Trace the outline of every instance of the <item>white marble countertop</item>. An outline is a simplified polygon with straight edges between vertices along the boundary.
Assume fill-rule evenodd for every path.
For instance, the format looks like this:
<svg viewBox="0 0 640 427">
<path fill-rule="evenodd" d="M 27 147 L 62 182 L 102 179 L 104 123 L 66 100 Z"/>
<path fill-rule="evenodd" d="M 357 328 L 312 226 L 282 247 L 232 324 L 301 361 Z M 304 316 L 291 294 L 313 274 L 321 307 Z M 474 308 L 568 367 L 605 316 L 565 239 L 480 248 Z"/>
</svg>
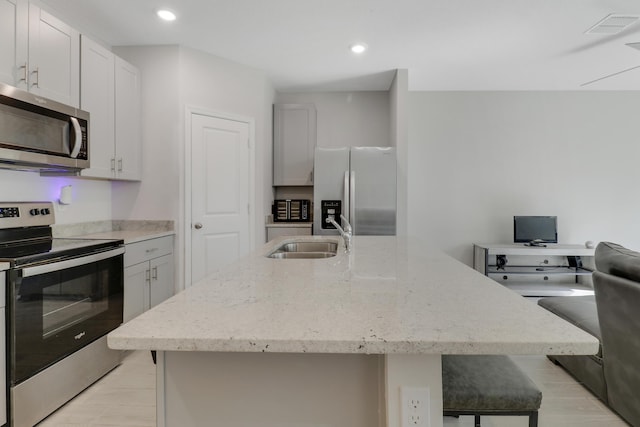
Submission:
<svg viewBox="0 0 640 427">
<path fill-rule="evenodd" d="M 125 244 L 129 244 L 160 237 L 170 236 L 175 234 L 173 221 L 159 220 L 108 220 L 101 221 L 56 225 L 53 226 L 53 237 L 74 237 L 104 239 L 123 239 Z"/>
<path fill-rule="evenodd" d="M 174 231 L 141 230 L 140 230 L 117 230 L 113 231 L 109 231 L 82 235 L 83 238 L 108 239 L 123 239 L 125 244 L 130 244 L 151 239 L 175 235 Z"/>
<path fill-rule="evenodd" d="M 352 252 L 346 255 L 341 242 L 338 256 L 325 259 L 271 259 L 264 256 L 284 241 L 327 239 L 319 236 L 295 238 L 279 238 L 146 312 L 109 334 L 108 345 L 116 349 L 145 349 L 173 351 L 358 353 L 377 354 L 595 354 L 599 345 L 595 338 L 443 253 L 426 248 L 423 244 L 394 237 L 355 236 Z"/>
</svg>

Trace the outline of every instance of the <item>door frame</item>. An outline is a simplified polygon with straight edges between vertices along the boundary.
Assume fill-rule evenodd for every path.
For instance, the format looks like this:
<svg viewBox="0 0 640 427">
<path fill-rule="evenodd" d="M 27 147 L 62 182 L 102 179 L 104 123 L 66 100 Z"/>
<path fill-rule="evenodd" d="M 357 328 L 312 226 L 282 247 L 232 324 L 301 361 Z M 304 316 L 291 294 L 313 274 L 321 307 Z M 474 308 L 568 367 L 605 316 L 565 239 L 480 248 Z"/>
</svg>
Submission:
<svg viewBox="0 0 640 427">
<path fill-rule="evenodd" d="M 250 117 L 227 113 L 222 113 L 199 107 L 187 105 L 185 109 L 185 151 L 183 169 L 184 188 L 183 219 L 182 218 L 184 241 L 184 258 L 182 264 L 183 268 L 184 288 L 191 287 L 191 247 L 192 241 L 191 237 L 192 193 L 191 165 L 192 147 L 192 115 L 199 115 L 244 123 L 248 124 L 249 150 L 249 197 L 249 251 L 255 250 L 255 217 L 256 213 L 255 180 L 255 119 Z"/>
</svg>

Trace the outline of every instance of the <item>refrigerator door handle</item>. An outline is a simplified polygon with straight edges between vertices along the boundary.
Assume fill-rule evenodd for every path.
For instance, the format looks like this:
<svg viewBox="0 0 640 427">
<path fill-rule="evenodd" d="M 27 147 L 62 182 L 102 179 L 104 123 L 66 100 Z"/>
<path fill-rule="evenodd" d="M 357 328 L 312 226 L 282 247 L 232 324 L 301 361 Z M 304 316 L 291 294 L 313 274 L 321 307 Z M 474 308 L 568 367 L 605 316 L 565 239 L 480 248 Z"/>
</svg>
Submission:
<svg viewBox="0 0 640 427">
<path fill-rule="evenodd" d="M 344 189 L 343 198 L 343 211 L 345 216 L 347 217 L 349 216 L 350 202 L 350 195 L 349 190 L 350 186 L 349 181 L 350 183 L 349 176 L 350 172 L 345 170 L 344 175 L 344 179 L 343 184 L 344 186 L 343 191 Z M 336 218 L 337 222 L 338 218 Z"/>
<path fill-rule="evenodd" d="M 349 221 L 352 226 L 353 232 L 355 235 L 356 228 L 355 205 L 355 171 L 350 171 L 349 194 Z"/>
</svg>

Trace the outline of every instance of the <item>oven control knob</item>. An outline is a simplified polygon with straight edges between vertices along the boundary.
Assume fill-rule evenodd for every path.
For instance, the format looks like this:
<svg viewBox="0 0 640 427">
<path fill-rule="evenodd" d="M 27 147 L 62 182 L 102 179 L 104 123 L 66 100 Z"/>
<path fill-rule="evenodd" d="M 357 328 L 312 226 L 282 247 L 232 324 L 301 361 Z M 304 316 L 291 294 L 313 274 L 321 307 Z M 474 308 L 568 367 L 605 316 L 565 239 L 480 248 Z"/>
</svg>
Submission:
<svg viewBox="0 0 640 427">
<path fill-rule="evenodd" d="M 41 208 L 40 214 L 43 215 L 49 215 L 50 213 L 50 209 L 46 208 L 42 209 Z"/>
<path fill-rule="evenodd" d="M 36 208 L 29 210 L 29 213 L 33 216 L 39 215 L 40 213 L 39 209 L 34 209 Z"/>
</svg>

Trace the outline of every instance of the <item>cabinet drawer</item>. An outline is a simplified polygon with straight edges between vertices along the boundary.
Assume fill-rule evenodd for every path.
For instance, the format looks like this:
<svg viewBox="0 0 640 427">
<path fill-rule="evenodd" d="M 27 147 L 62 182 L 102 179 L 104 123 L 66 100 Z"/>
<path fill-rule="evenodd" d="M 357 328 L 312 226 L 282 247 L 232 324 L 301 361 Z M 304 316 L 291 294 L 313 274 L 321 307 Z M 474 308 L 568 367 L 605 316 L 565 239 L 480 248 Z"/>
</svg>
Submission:
<svg viewBox="0 0 640 427">
<path fill-rule="evenodd" d="M 125 267 L 147 261 L 154 258 L 173 253 L 173 235 L 160 238 L 152 239 L 134 243 L 126 244 L 126 251 L 124 257 L 124 265 Z"/>
</svg>

